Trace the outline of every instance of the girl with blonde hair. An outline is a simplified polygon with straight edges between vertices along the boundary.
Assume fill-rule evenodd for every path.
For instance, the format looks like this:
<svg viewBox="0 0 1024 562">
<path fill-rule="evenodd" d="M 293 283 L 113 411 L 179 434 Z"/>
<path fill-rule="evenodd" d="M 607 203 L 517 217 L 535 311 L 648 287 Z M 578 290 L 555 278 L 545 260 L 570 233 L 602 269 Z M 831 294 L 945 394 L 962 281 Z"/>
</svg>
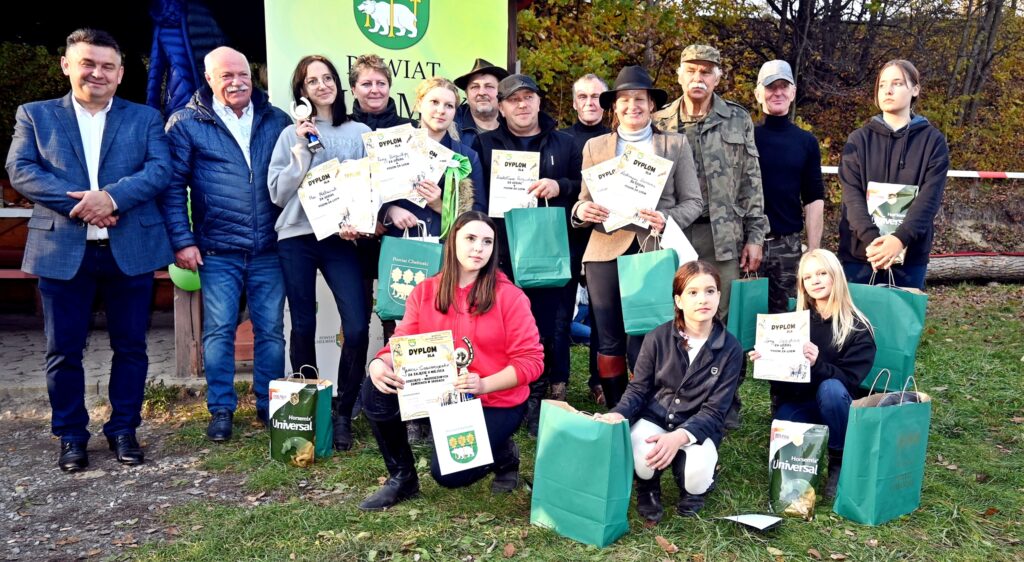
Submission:
<svg viewBox="0 0 1024 562">
<path fill-rule="evenodd" d="M 811 365 L 811 382 L 805 383 L 771 382 L 771 391 L 774 419 L 827 425 L 829 429 L 829 474 L 824 494 L 828 498 L 834 496 L 841 468 L 849 408 L 853 399 L 863 397 L 867 392 L 859 387 L 873 366 L 876 349 L 871 323 L 852 301 L 843 268 L 835 254 L 822 248 L 805 253 L 798 265 L 797 310 L 810 310 L 810 341 L 804 344 L 803 353 Z M 748 354 L 753 362 L 762 357 L 756 349 Z"/>
</svg>

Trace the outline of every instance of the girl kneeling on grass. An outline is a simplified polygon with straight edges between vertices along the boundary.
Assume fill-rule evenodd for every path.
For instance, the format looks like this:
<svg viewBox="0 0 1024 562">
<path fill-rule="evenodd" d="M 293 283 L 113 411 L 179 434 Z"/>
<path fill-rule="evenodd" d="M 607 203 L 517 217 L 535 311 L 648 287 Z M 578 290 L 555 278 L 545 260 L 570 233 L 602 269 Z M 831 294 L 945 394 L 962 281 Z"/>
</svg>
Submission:
<svg viewBox="0 0 1024 562">
<path fill-rule="evenodd" d="M 671 465 L 680 493 L 676 511 L 683 516 L 694 516 L 703 506 L 707 495 L 714 486 L 714 469 L 717 462 L 717 449 L 724 435 L 724 419 L 733 400 L 744 364 L 741 345 L 716 317 L 720 296 L 720 276 L 712 265 L 703 261 L 693 261 L 684 265 L 676 272 L 673 283 L 673 294 L 676 307 L 675 319 L 656 328 L 646 336 L 635 367 L 634 376 L 621 400 L 609 413 L 597 416 L 607 422 L 630 418 L 637 486 L 639 514 L 649 521 L 659 522 L 663 515 L 660 484 L 661 472 Z"/>
<path fill-rule="evenodd" d="M 518 484 L 519 452 L 512 436 L 524 419 L 530 384 L 543 372 L 543 350 L 528 298 L 497 269 L 498 251 L 495 245 L 495 224 L 486 214 L 470 210 L 457 218 L 446 240 L 442 268 L 439 274 L 416 285 L 407 300 L 405 315 L 394 333 L 398 337 L 451 329 L 456 343 L 468 336 L 475 351 L 470 373 L 458 377 L 455 389 L 481 398 L 494 464 L 441 476 L 436 450 L 432 455 L 431 475 L 442 486 L 452 488 L 467 486 L 493 472 L 492 493 L 511 492 Z M 386 345 L 368 365 L 369 376 L 362 386 L 362 404 L 390 476 L 382 488 L 364 500 L 359 506 L 362 510 L 382 510 L 419 493 L 419 481 L 404 422 L 400 418 L 397 391 L 405 386 L 402 378 L 394 372 L 390 347 Z"/>
<path fill-rule="evenodd" d="M 836 256 L 828 250 L 816 249 L 805 254 L 799 261 L 796 310 L 810 310 L 810 341 L 804 345 L 804 355 L 811 364 L 811 383 L 770 382 L 774 419 L 827 425 L 829 429 L 829 473 L 824 492 L 824 497 L 834 497 L 838 483 L 850 406 L 853 399 L 863 397 L 867 392 L 859 387 L 873 366 L 876 349 L 871 324 L 852 302 L 843 268 Z M 762 357 L 756 349 L 748 353 L 752 362 Z"/>
</svg>

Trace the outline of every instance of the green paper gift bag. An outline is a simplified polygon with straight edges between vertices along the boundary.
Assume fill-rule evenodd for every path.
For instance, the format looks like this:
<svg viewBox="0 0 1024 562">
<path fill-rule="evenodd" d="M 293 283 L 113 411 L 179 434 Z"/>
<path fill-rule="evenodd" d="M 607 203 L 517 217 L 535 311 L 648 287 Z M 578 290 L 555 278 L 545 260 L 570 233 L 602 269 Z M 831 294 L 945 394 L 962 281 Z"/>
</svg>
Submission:
<svg viewBox="0 0 1024 562">
<path fill-rule="evenodd" d="M 927 295 L 916 289 L 908 289 L 882 285 L 852 284 L 848 285 L 852 300 L 856 307 L 864 313 L 872 325 L 876 347 L 876 355 L 871 371 L 861 384 L 861 388 L 867 389 L 878 374 L 885 368 L 891 373 L 891 380 L 883 391 L 899 390 L 914 373 L 916 353 L 923 330 L 928 299 Z"/>
<path fill-rule="evenodd" d="M 378 265 L 378 282 L 376 304 L 376 311 L 381 320 L 399 320 L 404 316 L 406 300 L 414 287 L 425 279 L 434 275 L 440 270 L 443 252 L 443 245 L 437 242 L 420 240 L 403 237 L 386 236 L 382 238 L 381 250 Z"/>
<path fill-rule="evenodd" d="M 833 507 L 835 513 L 862 524 L 879 525 L 915 510 L 920 503 L 931 414 L 931 398 L 922 392 L 899 392 L 874 394 L 852 402 L 844 447 L 843 463 L 836 498 Z"/>
<path fill-rule="evenodd" d="M 333 454 L 333 425 L 331 417 L 332 391 L 332 381 L 318 378 L 317 370 L 309 365 L 304 365 L 290 377 L 272 380 L 269 385 L 270 403 L 269 413 L 271 459 L 301 467 L 308 467 L 317 459 L 330 458 Z M 314 377 L 306 378 L 302 373 L 307 370 L 312 371 Z"/>
<path fill-rule="evenodd" d="M 518 208 L 506 211 L 504 217 L 510 253 L 509 259 L 512 266 L 514 282 L 520 288 L 543 288 L 564 287 L 570 279 L 570 258 L 565 209 L 558 207 Z"/>
<path fill-rule="evenodd" d="M 768 314 L 768 278 L 745 278 L 732 280 L 727 321 L 727 328 L 740 342 L 744 350 L 748 351 L 754 348 L 756 330 L 757 314 Z"/>
<path fill-rule="evenodd" d="M 674 318 L 675 308 L 672 292 L 673 279 L 678 267 L 678 256 L 675 250 L 667 249 L 620 256 L 616 259 L 619 279 L 619 287 L 625 332 L 630 335 L 644 335 L 660 325 Z"/>
<path fill-rule="evenodd" d="M 595 420 L 592 416 L 578 411 L 564 402 L 544 400 L 541 409 L 536 455 L 530 519 L 531 524 L 549 528 L 566 537 L 603 548 L 628 532 L 627 516 L 633 478 L 633 458 L 628 421 L 611 423 Z"/>
</svg>

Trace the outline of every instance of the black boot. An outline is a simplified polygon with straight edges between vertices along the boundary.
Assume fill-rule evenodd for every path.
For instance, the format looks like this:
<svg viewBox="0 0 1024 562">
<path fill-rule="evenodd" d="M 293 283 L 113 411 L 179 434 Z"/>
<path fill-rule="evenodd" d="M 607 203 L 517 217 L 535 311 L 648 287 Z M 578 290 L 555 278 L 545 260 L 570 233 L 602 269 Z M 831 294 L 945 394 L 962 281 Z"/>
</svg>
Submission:
<svg viewBox="0 0 1024 562">
<path fill-rule="evenodd" d="M 829 448 L 828 453 L 829 460 L 828 471 L 828 476 L 823 495 L 827 498 L 832 498 L 836 495 L 843 458 L 843 450 Z"/>
<path fill-rule="evenodd" d="M 684 451 L 679 451 L 673 460 L 672 465 L 672 470 L 674 478 L 680 490 L 680 495 L 677 504 L 677 512 L 680 516 L 687 517 L 694 517 L 704 507 L 707 497 L 715 488 L 714 481 L 705 492 L 701 494 L 692 494 L 688 492 L 685 486 L 685 473 L 686 455 Z"/>
<path fill-rule="evenodd" d="M 333 446 L 336 451 L 349 451 L 352 446 L 351 419 L 344 415 L 334 411 L 332 416 L 333 428 Z"/>
<path fill-rule="evenodd" d="M 625 391 L 629 382 L 625 356 L 611 356 L 598 353 L 597 358 L 599 375 L 607 407 L 611 409 L 618 403 Z"/>
<path fill-rule="evenodd" d="M 637 494 L 637 512 L 647 521 L 654 524 L 659 523 L 664 514 L 663 506 L 661 500 L 661 494 L 660 479 L 662 471 L 655 471 L 654 475 L 651 479 L 647 480 L 635 478 Z"/>
<path fill-rule="evenodd" d="M 527 410 L 525 418 L 529 435 L 536 438 L 539 428 L 539 419 L 541 406 L 541 402 L 546 394 L 548 384 L 546 378 L 541 378 L 529 385 L 530 393 L 527 402 Z"/>
<path fill-rule="evenodd" d="M 491 488 L 493 494 L 498 494 L 511 492 L 517 488 L 519 483 L 519 470 L 520 464 L 519 449 L 513 438 L 510 436 L 502 450 L 495 452 L 494 473 L 494 477 Z"/>
<path fill-rule="evenodd" d="M 405 424 L 398 419 L 384 422 L 376 422 L 368 420 L 390 476 L 383 486 L 376 492 L 359 504 L 360 510 L 377 511 L 389 508 L 404 500 L 418 495 L 419 491 L 418 476 L 415 469 L 415 460 L 407 439 Z"/>
</svg>

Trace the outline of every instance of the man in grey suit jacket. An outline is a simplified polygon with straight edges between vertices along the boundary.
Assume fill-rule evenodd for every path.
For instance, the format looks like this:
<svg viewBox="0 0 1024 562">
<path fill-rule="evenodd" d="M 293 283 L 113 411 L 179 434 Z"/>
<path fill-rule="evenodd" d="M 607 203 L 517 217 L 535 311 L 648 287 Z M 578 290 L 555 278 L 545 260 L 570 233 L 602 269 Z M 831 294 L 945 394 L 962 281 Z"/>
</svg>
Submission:
<svg viewBox="0 0 1024 562">
<path fill-rule="evenodd" d="M 104 31 L 81 29 L 70 34 L 60 67 L 70 80 L 71 92 L 62 98 L 26 104 L 18 108 L 15 129 L 6 165 L 13 187 L 34 203 L 22 270 L 38 276 L 47 338 L 46 371 L 54 434 L 61 438 L 60 468 L 69 473 L 88 467 L 89 416 L 85 406 L 83 357 L 95 296 L 100 295 L 106 306 L 108 328 L 113 355 L 109 384 L 110 417 L 102 429 L 118 461 L 130 465 L 141 464 L 145 458 L 136 438 L 148 365 L 146 339 L 154 271 L 175 260 L 155 199 L 165 188 L 171 171 L 170 156 L 160 114 L 154 109 L 113 97 L 124 72 L 121 52 L 115 40 Z"/>
</svg>

